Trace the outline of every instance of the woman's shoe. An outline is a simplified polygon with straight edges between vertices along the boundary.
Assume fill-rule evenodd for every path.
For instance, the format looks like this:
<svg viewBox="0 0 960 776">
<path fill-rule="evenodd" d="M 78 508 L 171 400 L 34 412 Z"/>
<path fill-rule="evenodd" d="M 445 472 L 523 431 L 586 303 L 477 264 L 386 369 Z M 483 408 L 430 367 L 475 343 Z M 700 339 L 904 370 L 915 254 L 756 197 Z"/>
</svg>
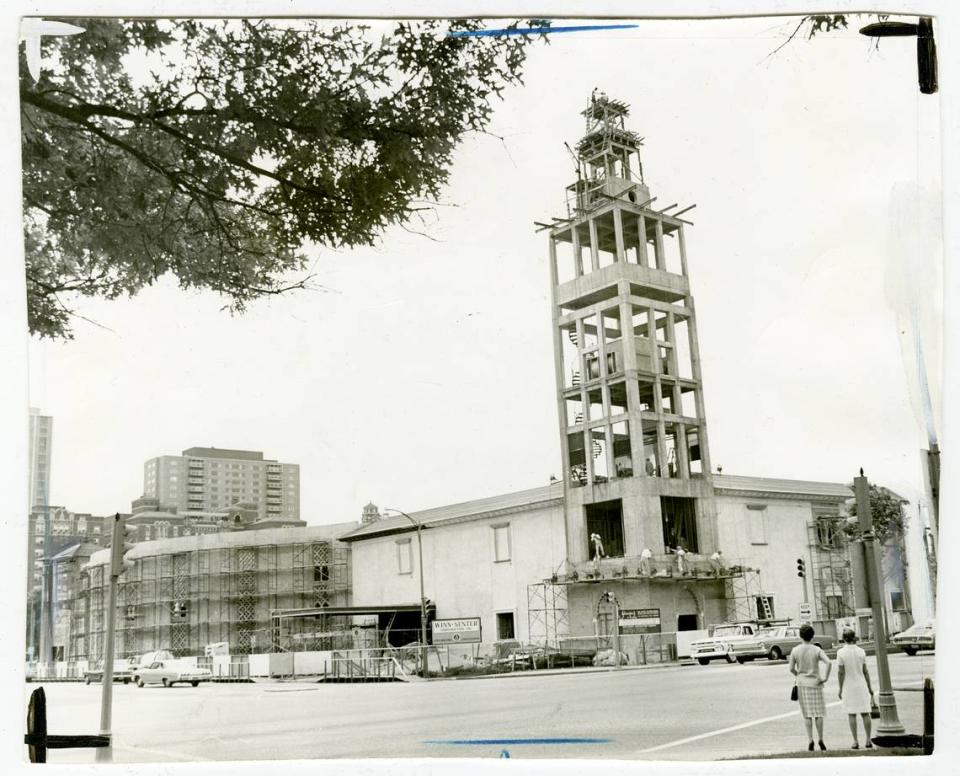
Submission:
<svg viewBox="0 0 960 776">
<path fill-rule="evenodd" d="M 821 740 L 817 743 L 819 743 L 819 747 L 820 749 L 825 751 L 826 749 L 826 747 L 823 741 Z"/>
<path fill-rule="evenodd" d="M 866 744 L 865 745 L 866 748 L 870 749 L 874 748 L 871 740 L 867 740 Z"/>
<path fill-rule="evenodd" d="M 810 741 L 808 747 L 808 751 L 814 751 L 814 742 L 812 741 Z"/>
<path fill-rule="evenodd" d="M 852 746 L 851 748 L 855 750 L 857 750 L 860 748 L 858 742 L 855 742 Z"/>
</svg>

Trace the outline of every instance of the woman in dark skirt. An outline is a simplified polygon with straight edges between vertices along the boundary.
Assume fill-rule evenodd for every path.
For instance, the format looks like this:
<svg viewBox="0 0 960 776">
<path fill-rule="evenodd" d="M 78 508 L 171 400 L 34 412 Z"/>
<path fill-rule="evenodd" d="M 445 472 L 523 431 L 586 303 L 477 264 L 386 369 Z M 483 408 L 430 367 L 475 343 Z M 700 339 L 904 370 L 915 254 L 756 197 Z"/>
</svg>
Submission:
<svg viewBox="0 0 960 776">
<path fill-rule="evenodd" d="M 792 649 L 789 656 L 789 665 L 791 673 L 795 675 L 801 711 L 809 741 L 808 750 L 814 751 L 813 725 L 816 725 L 820 750 L 826 749 L 823 739 L 823 728 L 825 713 L 825 705 L 823 693 L 823 686 L 829 678 L 833 664 L 820 647 L 810 643 L 814 635 L 814 630 L 810 624 L 803 624 L 799 632 L 803 642 Z M 821 676 L 820 663 L 825 663 L 827 667 L 825 675 Z"/>
</svg>

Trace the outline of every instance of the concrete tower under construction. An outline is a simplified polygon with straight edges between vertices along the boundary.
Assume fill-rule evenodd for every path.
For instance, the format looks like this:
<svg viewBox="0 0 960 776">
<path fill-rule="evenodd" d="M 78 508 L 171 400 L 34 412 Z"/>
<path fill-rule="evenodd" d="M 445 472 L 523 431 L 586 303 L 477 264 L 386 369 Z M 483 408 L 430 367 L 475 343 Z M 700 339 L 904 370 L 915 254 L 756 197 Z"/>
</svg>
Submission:
<svg viewBox="0 0 960 776">
<path fill-rule="evenodd" d="M 567 214 L 549 227 L 549 241 L 556 382 L 564 472 L 567 568 L 558 581 L 567 588 L 571 636 L 605 629 L 597 604 L 603 592 L 614 591 L 623 608 L 657 610 L 664 629 L 692 629 L 724 618 L 724 585 L 710 571 L 709 557 L 717 548 L 717 527 L 698 347 L 696 315 L 689 284 L 684 229 L 688 224 L 672 206 L 660 208 L 644 179 L 640 156 L 642 138 L 626 127 L 627 104 L 595 93 L 585 111 L 585 133 L 576 146 L 577 178 L 567 189 Z"/>
</svg>

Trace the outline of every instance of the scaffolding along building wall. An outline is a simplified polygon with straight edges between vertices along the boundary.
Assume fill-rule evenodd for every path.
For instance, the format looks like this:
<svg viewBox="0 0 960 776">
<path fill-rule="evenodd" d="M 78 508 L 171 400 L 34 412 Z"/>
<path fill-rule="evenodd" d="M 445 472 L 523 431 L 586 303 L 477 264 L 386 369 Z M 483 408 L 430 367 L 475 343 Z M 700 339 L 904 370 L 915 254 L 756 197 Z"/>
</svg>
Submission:
<svg viewBox="0 0 960 776">
<path fill-rule="evenodd" d="M 117 614 L 116 655 L 124 658 L 157 649 L 167 649 L 178 655 L 202 655 L 206 644 L 226 642 L 232 654 L 272 651 L 275 641 L 270 612 L 277 609 L 347 605 L 350 594 L 350 546 L 335 541 L 333 528 L 342 531 L 342 526 L 271 529 L 143 542 L 133 550 L 134 565 L 120 579 Z M 71 644 L 71 659 L 97 659 L 102 655 L 105 618 L 106 553 L 97 553 L 82 573 L 80 592 L 74 605 L 80 616 Z"/>
</svg>

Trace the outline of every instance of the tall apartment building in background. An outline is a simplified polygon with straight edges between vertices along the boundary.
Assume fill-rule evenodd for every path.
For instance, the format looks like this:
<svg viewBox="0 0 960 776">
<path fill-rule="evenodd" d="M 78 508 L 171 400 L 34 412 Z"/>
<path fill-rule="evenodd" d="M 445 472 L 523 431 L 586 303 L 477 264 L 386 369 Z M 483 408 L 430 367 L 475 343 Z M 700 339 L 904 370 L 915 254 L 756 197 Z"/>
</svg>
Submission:
<svg viewBox="0 0 960 776">
<path fill-rule="evenodd" d="M 28 485 L 29 493 L 27 507 L 32 510 L 35 506 L 47 506 L 49 499 L 50 472 L 52 441 L 53 417 L 41 415 L 39 410 L 31 407 L 29 421 L 29 478 Z"/>
<path fill-rule="evenodd" d="M 179 514 L 195 512 L 207 513 L 225 509 L 237 504 L 249 504 L 256 507 L 259 520 L 299 520 L 300 510 L 299 479 L 299 465 L 264 459 L 263 452 L 201 447 L 193 447 L 183 451 L 180 456 L 161 456 L 148 460 L 144 466 L 144 497 L 157 499 L 162 508 L 175 511 Z"/>
</svg>

